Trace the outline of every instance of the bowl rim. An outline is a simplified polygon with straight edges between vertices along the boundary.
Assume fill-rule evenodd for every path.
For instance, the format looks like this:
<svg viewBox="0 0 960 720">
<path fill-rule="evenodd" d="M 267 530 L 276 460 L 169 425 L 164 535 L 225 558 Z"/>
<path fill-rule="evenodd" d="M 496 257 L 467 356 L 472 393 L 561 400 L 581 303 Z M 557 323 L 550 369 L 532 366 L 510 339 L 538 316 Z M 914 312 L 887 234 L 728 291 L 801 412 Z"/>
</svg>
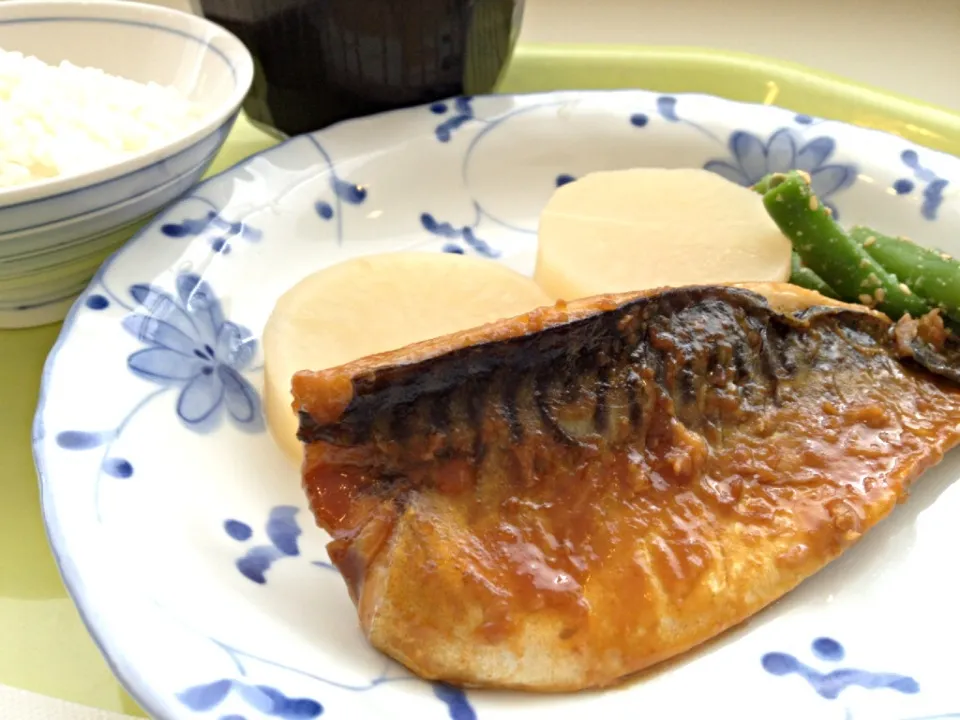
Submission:
<svg viewBox="0 0 960 720">
<path fill-rule="evenodd" d="M 146 169 L 191 148 L 214 133 L 237 113 L 253 82 L 254 62 L 249 50 L 233 33 L 206 18 L 176 9 L 130 0 L 7 0 L 0 4 L 0 25 L 26 23 L 71 21 L 131 25 L 176 35 L 199 44 L 202 52 L 218 54 L 230 69 L 235 84 L 228 98 L 208 109 L 194 129 L 156 148 L 139 152 L 104 166 L 72 174 L 59 176 L 8 188 L 0 188 L 0 212 L 54 199 L 80 191 L 94 188 Z"/>
<path fill-rule="evenodd" d="M 131 180 L 154 170 L 158 165 L 183 158 L 195 152 L 219 133 L 223 136 L 213 149 L 202 156 L 199 161 L 189 169 L 170 175 L 152 188 L 121 197 L 115 196 L 101 204 L 92 205 L 75 212 L 57 217 L 0 231 L 0 263 L 11 255 L 5 250 L 5 243 L 27 240 L 38 233 L 65 227 L 74 222 L 101 215 L 135 200 L 147 197 L 162 187 L 190 173 L 192 169 L 200 165 L 209 166 L 216 158 L 229 135 L 239 113 L 235 110 L 232 115 L 228 115 L 222 124 L 214 128 L 207 134 L 180 150 L 167 154 L 159 160 L 136 168 L 121 175 L 104 179 L 50 196 L 46 195 L 16 204 L 4 205 L 0 201 L 0 213 L 5 208 L 19 208 L 65 198 L 112 183 Z"/>
</svg>

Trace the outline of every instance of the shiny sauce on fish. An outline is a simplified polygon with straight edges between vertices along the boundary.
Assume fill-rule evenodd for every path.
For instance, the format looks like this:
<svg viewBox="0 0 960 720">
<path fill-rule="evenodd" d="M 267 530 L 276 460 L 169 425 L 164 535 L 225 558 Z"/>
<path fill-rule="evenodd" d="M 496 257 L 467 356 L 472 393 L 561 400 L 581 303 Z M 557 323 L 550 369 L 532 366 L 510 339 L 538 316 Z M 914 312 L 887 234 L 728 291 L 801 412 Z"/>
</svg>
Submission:
<svg viewBox="0 0 960 720">
<path fill-rule="evenodd" d="M 466 531 L 438 558 L 425 539 L 416 584 L 429 589 L 432 575 L 460 577 L 457 597 L 433 597 L 435 622 L 410 625 L 410 643 L 480 609 L 472 632 L 478 643 L 503 644 L 522 654 L 522 625 L 533 616 L 548 617 L 556 639 L 573 652 L 621 658 L 634 670 L 668 657 L 691 642 L 641 647 L 638 637 L 711 637 L 776 597 L 775 587 L 794 585 L 855 541 L 904 497 L 910 482 L 959 438 L 960 388 L 895 351 L 890 323 L 869 313 L 819 307 L 792 314 L 776 313 L 753 293 L 729 288 L 690 288 L 656 294 L 580 319 L 498 341 L 459 347 L 417 362 L 380 366 L 350 374 L 349 399 L 332 423 L 313 416 L 309 391 L 302 394 L 300 437 L 307 444 L 303 481 L 318 521 L 334 538 L 329 550 L 357 601 L 378 554 L 387 547 L 396 523 L 405 522 L 439 548 L 452 514 Z M 442 506 L 443 522 L 429 508 Z"/>
</svg>

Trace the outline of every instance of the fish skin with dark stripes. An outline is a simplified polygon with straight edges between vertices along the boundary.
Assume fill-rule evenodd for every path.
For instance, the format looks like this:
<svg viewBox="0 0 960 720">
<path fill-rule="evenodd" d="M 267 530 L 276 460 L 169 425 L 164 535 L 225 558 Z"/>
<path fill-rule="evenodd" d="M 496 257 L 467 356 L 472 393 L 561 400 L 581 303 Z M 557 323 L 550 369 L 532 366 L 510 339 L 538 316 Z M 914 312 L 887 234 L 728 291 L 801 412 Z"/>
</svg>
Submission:
<svg viewBox="0 0 960 720">
<path fill-rule="evenodd" d="M 558 691 L 603 687 L 697 646 L 750 617 L 828 564 L 895 508 L 915 479 L 960 440 L 960 351 L 936 315 L 894 324 L 882 314 L 785 284 L 680 288 L 595 298 L 549 308 L 327 370 L 297 372 L 292 387 L 304 447 L 303 484 L 317 523 L 333 537 L 327 549 L 358 609 L 360 625 L 372 644 L 423 677 L 459 685 Z"/>
</svg>

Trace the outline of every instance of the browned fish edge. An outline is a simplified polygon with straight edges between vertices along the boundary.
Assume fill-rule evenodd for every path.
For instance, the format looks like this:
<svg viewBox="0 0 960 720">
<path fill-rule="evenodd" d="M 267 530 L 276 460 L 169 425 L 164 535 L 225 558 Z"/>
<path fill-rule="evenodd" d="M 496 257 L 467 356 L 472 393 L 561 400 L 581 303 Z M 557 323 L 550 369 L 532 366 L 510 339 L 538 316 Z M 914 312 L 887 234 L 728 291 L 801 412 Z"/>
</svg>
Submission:
<svg viewBox="0 0 960 720">
<path fill-rule="evenodd" d="M 886 316 L 863 306 L 835 301 L 817 293 L 784 283 L 737 283 L 733 284 L 654 289 L 631 293 L 604 295 L 538 308 L 531 312 L 367 357 L 333 368 L 319 371 L 301 370 L 292 377 L 293 410 L 299 417 L 298 439 L 306 443 L 317 440 L 317 429 L 339 422 L 359 396 L 371 393 L 410 374 L 414 367 L 426 371 L 426 365 L 443 357 L 469 352 L 475 355 L 492 346 L 534 336 L 555 335 L 558 330 L 573 330 L 590 322 L 600 322 L 611 332 L 622 314 L 642 312 L 645 305 L 656 302 L 675 307 L 684 307 L 707 300 L 718 300 L 777 315 L 801 329 L 806 328 L 810 319 L 821 313 L 845 316 L 856 322 L 869 322 L 889 335 L 891 353 L 914 361 L 933 373 L 960 384 L 960 344 L 955 337 L 931 344 L 923 328 L 936 323 L 938 312 L 918 321 L 907 316 L 896 325 Z M 428 377 L 406 388 L 411 397 L 435 384 Z M 562 344 L 563 338 L 557 337 L 553 345 Z M 436 380 L 449 384 L 449 377 Z"/>
</svg>

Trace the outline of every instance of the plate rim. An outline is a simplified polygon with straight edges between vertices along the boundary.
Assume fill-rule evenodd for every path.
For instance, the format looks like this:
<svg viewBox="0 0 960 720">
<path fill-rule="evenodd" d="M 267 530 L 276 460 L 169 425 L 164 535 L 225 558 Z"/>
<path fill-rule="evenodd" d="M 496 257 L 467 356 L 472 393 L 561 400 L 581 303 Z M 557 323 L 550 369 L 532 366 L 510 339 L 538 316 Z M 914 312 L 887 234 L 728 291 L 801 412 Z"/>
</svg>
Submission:
<svg viewBox="0 0 960 720">
<path fill-rule="evenodd" d="M 253 153 L 220 173 L 202 181 L 164 208 L 105 260 L 87 286 L 76 299 L 66 316 L 56 340 L 43 363 L 36 409 L 31 429 L 31 447 L 39 485 L 39 499 L 45 534 L 65 588 L 91 638 L 119 683 L 150 716 L 163 720 L 174 719 L 160 710 L 165 705 L 156 687 L 140 675 L 123 649 L 124 643 L 111 636 L 111 623 L 97 619 L 98 610 L 86 595 L 87 584 L 70 554 L 66 540 L 57 521 L 51 481 L 46 469 L 44 447 L 47 437 L 44 424 L 50 381 L 61 349 L 71 338 L 77 315 L 84 307 L 87 298 L 113 264 L 134 246 L 145 241 L 167 213 L 195 199 L 208 184 L 241 171 L 255 161 L 280 151 L 288 145 L 308 137 L 322 143 L 324 134 L 347 125 L 422 112 L 439 102 L 452 102 L 455 97 L 338 122 L 319 130 L 287 138 L 268 148 Z M 561 90 L 523 93 L 496 93 L 468 96 L 475 99 L 502 99 L 530 101 L 633 95 L 649 99 L 664 97 L 700 99 L 746 110 L 750 113 L 795 113 L 790 109 L 768 104 L 738 101 L 704 93 L 667 93 L 637 88 Z M 960 157 L 929 148 L 885 131 L 858 126 L 844 121 L 823 119 L 828 123 L 851 129 L 864 136 L 895 142 L 956 167 L 960 178 Z"/>
</svg>

